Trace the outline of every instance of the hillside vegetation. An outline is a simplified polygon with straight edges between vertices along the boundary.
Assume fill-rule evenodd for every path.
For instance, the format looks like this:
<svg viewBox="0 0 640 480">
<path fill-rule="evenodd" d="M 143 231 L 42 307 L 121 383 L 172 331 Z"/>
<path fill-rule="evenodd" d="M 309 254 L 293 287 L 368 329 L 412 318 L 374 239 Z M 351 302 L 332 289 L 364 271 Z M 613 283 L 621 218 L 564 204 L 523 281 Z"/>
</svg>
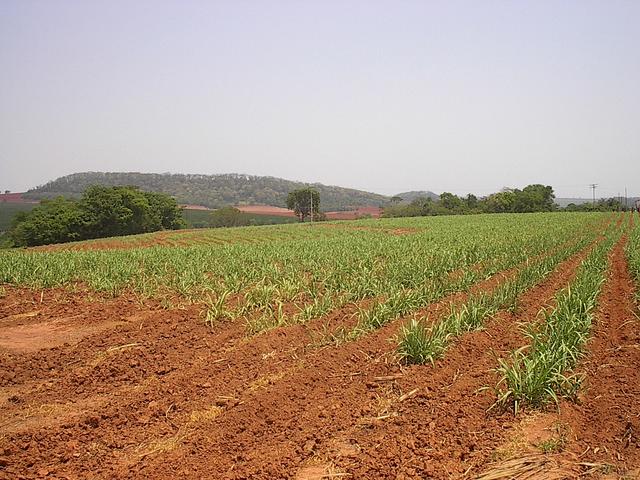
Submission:
<svg viewBox="0 0 640 480">
<path fill-rule="evenodd" d="M 212 208 L 218 208 L 228 205 L 240 205 L 261 204 L 285 207 L 288 193 L 293 190 L 306 187 L 307 184 L 273 177 L 269 177 L 235 174 L 206 175 L 194 174 L 166 174 L 123 172 L 85 172 L 64 176 L 28 191 L 24 196 L 31 199 L 52 198 L 61 195 L 68 197 L 77 198 L 91 185 L 115 186 L 122 185 L 136 186 L 145 191 L 160 192 L 174 196 L 178 203 L 203 205 Z M 319 193 L 322 200 L 321 208 L 326 211 L 345 210 L 360 206 L 380 206 L 386 204 L 389 199 L 382 195 L 351 189 L 333 186 L 328 186 L 316 183 L 312 185 Z"/>
</svg>

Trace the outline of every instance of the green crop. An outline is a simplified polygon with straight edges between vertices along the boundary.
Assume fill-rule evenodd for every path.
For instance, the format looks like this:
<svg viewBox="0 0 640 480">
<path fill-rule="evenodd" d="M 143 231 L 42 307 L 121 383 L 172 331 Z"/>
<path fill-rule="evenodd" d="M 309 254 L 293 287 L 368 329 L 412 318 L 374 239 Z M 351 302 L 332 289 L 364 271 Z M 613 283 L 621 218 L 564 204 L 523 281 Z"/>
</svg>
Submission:
<svg viewBox="0 0 640 480">
<path fill-rule="evenodd" d="M 342 222 L 166 232 L 64 245 L 53 251 L 25 250 L 0 250 L 0 283 L 38 288 L 63 287 L 91 290 L 113 296 L 132 291 L 143 303 L 148 298 L 157 298 L 166 303 L 179 299 L 202 305 L 203 315 L 209 325 L 223 319 L 244 318 L 250 334 L 287 324 L 306 322 L 326 315 L 350 303 L 358 304 L 358 326 L 349 335 L 352 339 L 419 310 L 450 293 L 467 290 L 474 283 L 550 250 L 589 239 L 606 217 L 599 213 L 549 213 L 520 215 L 512 214 L 365 220 Z M 113 249 L 81 250 L 77 248 L 97 248 L 106 243 Z"/>
<path fill-rule="evenodd" d="M 620 229 L 610 229 L 606 240 L 596 246 L 580 267 L 574 281 L 556 295 L 556 307 L 545 312 L 543 322 L 527 326 L 525 333 L 530 340 L 530 344 L 513 352 L 508 359 L 500 359 L 497 371 L 501 377 L 496 388 L 497 398 L 495 405 L 503 407 L 512 406 L 516 414 L 524 403 L 533 407 L 540 407 L 552 401 L 557 403 L 560 397 L 574 398 L 580 386 L 582 377 L 571 372 L 583 354 L 585 345 L 589 338 L 593 314 L 608 265 L 608 253 L 621 234 Z"/>
</svg>

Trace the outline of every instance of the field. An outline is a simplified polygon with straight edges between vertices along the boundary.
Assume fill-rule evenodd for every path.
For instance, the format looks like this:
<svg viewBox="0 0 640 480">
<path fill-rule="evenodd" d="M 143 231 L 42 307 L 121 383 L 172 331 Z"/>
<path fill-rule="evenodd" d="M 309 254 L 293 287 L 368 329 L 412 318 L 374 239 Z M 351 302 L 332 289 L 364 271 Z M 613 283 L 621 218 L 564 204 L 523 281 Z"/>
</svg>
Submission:
<svg viewBox="0 0 640 480">
<path fill-rule="evenodd" d="M 627 213 L 552 213 L 365 220 L 162 232 L 0 253 L 0 478 L 219 478 L 223 479 L 420 478 L 637 478 L 640 473 L 640 321 L 638 313 L 640 274 L 640 216 Z"/>
<path fill-rule="evenodd" d="M 189 228 L 198 228 L 208 226 L 212 210 L 206 209 L 189 209 L 185 208 L 183 211 L 183 216 Z M 286 217 L 279 215 L 255 214 L 248 213 L 249 217 L 249 221 L 251 225 L 265 225 L 289 223 L 295 223 L 297 219 L 290 216 Z"/>
<path fill-rule="evenodd" d="M 32 203 L 20 202 L 4 202 L 0 201 L 0 233 L 1 233 L 9 229 L 14 216 L 19 212 L 27 212 L 33 209 L 37 204 Z"/>
</svg>

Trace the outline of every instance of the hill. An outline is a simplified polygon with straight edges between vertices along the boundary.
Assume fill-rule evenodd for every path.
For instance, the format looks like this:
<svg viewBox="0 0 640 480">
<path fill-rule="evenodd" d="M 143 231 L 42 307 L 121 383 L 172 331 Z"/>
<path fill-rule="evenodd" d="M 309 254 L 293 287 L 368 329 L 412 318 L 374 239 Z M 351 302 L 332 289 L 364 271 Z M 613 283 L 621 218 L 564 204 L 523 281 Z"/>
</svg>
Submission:
<svg viewBox="0 0 640 480">
<path fill-rule="evenodd" d="M 423 197 L 427 197 L 433 200 L 437 200 L 440 198 L 439 195 L 431 191 L 411 191 L 407 192 L 400 193 L 394 196 L 401 197 L 403 201 L 409 203 L 417 198 Z"/>
<path fill-rule="evenodd" d="M 84 172 L 64 176 L 28 191 L 23 196 L 28 199 L 37 200 L 59 196 L 78 197 L 88 186 L 97 184 L 106 186 L 127 185 L 137 186 L 144 190 L 161 192 L 174 196 L 179 203 L 201 205 L 211 208 L 217 208 L 227 205 L 241 205 L 260 204 L 284 207 L 288 191 L 309 186 L 309 184 L 273 177 L 236 174 L 220 174 L 216 175 L 121 172 Z M 358 190 L 315 183 L 311 185 L 319 191 L 323 210 L 349 210 L 355 207 L 385 205 L 390 197 Z"/>
</svg>

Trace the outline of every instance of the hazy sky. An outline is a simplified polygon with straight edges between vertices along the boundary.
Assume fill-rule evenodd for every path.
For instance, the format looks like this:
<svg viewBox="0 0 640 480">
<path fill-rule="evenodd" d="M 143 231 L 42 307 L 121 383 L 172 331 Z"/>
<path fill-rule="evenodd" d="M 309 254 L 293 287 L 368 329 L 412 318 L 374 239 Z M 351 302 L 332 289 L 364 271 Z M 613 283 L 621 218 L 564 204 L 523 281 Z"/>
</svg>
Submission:
<svg viewBox="0 0 640 480">
<path fill-rule="evenodd" d="M 504 186 L 521 187 L 530 183 L 552 184 L 559 196 L 591 196 L 586 184 L 599 183 L 598 195 L 640 194 L 640 1 L 395 1 L 182 1 L 0 0 L 0 189 L 23 190 L 68 173 L 87 170 L 198 173 L 246 173 L 353 187 L 388 194 L 417 189 L 487 194 Z"/>
</svg>

